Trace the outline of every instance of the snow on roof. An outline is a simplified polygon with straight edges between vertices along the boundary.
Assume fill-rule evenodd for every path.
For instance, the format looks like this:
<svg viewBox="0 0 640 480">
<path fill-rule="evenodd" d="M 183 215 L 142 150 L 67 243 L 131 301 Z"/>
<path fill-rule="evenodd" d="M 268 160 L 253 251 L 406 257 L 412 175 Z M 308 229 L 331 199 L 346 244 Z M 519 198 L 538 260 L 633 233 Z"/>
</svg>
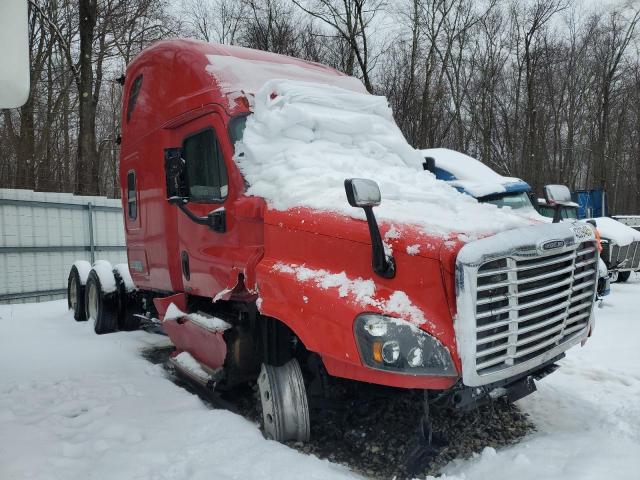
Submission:
<svg viewBox="0 0 640 480">
<path fill-rule="evenodd" d="M 625 246 L 630 244 L 635 241 L 640 241 L 640 232 L 610 217 L 598 217 L 593 219 L 596 221 L 597 227 L 601 235 L 605 239 L 612 240 L 620 246 Z"/>
<path fill-rule="evenodd" d="M 462 194 L 424 169 L 422 155 L 409 145 L 396 125 L 385 97 L 352 92 L 332 86 L 285 80 L 268 81 L 256 95 L 254 113 L 248 118 L 243 140 L 236 145 L 236 161 L 250 186 L 247 193 L 265 198 L 272 209 L 285 210 L 298 206 L 336 212 L 358 218 L 364 218 L 362 211 L 349 205 L 344 192 L 344 180 L 348 178 L 369 178 L 379 183 L 383 202 L 375 211 L 382 220 L 420 225 L 431 234 L 447 236 L 453 232 L 463 232 L 471 237 L 529 224 L 527 220 L 491 205 L 482 205 L 468 195 Z"/>
<path fill-rule="evenodd" d="M 286 79 L 308 81 L 333 85 L 349 90 L 366 94 L 366 89 L 359 79 L 349 76 L 343 75 L 333 69 L 326 67 L 321 68 L 315 64 L 284 56 L 278 56 L 279 62 L 275 62 L 271 59 L 264 60 L 253 58 L 242 58 L 237 56 L 206 54 L 209 64 L 205 68 L 216 80 L 221 90 L 232 99 L 241 94 L 255 94 L 267 81 L 275 79 Z M 291 60 L 290 64 L 287 60 Z"/>
<path fill-rule="evenodd" d="M 512 177 L 503 177 L 481 162 L 465 154 L 445 148 L 433 148 L 420 150 L 424 157 L 430 157 L 434 158 L 436 166 L 452 174 L 456 178 L 449 181 L 451 185 L 462 188 L 466 192 L 475 197 L 480 197 L 493 194 L 507 192 L 506 186 L 510 184 L 522 182 L 520 179 Z"/>
</svg>

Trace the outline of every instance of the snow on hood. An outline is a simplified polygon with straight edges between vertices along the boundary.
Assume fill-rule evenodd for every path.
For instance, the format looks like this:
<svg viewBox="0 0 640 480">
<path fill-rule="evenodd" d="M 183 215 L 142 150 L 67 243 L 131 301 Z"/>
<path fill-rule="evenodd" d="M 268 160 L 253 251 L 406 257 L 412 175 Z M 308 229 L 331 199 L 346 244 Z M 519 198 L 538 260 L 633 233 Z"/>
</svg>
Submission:
<svg viewBox="0 0 640 480">
<path fill-rule="evenodd" d="M 463 232 L 470 238 L 529 224 L 528 220 L 490 205 L 481 205 L 474 199 L 457 191 L 446 183 L 437 180 L 433 174 L 422 169 L 422 154 L 409 145 L 396 125 L 385 97 L 356 93 L 333 86 L 286 80 L 273 80 L 266 83 L 256 95 L 253 115 L 248 118 L 242 141 L 237 144 L 235 160 L 249 185 L 247 194 L 265 198 L 271 209 L 286 210 L 296 206 L 335 212 L 360 219 L 364 218 L 362 210 L 348 205 L 343 182 L 348 178 L 369 178 L 379 183 L 383 202 L 374 210 L 381 220 L 418 225 L 429 233 L 446 237 L 455 232 Z"/>
<path fill-rule="evenodd" d="M 477 198 L 492 194 L 503 193 L 507 191 L 509 185 L 519 184 L 523 187 L 528 186 L 521 180 L 514 177 L 506 177 L 499 174 L 481 162 L 463 153 L 444 148 L 421 149 L 422 156 L 434 158 L 436 167 L 452 174 L 454 178 L 448 181 L 450 185 L 461 188 L 467 193 Z"/>
<path fill-rule="evenodd" d="M 597 227 L 603 239 L 607 239 L 616 243 L 620 246 L 625 246 L 630 244 L 635 241 L 640 241 L 640 232 L 610 217 L 598 217 L 593 219 L 596 221 Z"/>
</svg>

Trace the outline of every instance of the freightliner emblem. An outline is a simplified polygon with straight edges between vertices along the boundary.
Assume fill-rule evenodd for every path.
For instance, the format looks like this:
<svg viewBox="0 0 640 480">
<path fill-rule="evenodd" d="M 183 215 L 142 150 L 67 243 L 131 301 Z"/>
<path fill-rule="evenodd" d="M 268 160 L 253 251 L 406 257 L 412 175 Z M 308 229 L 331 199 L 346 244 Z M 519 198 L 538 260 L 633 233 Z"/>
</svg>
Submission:
<svg viewBox="0 0 640 480">
<path fill-rule="evenodd" d="M 545 250 L 551 250 L 560 248 L 565 246 L 565 242 L 562 240 L 552 240 L 554 241 L 549 241 L 542 244 L 542 249 Z"/>
</svg>

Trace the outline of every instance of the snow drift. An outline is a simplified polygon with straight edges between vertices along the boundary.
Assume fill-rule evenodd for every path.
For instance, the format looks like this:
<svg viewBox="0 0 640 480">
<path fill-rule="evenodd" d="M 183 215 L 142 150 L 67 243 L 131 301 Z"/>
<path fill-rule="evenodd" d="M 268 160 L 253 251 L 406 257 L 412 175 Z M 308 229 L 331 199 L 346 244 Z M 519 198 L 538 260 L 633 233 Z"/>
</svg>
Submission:
<svg viewBox="0 0 640 480">
<path fill-rule="evenodd" d="M 467 195 L 462 194 L 423 169 L 421 153 L 409 145 L 396 125 L 386 98 L 345 90 L 337 87 L 290 80 L 271 80 L 264 84 L 255 97 L 254 114 L 248 118 L 243 140 L 236 145 L 236 161 L 250 186 L 247 193 L 265 198 L 272 209 L 283 210 L 299 206 L 334 212 L 363 219 L 362 212 L 347 203 L 344 188 L 345 178 L 368 178 L 378 182 L 382 195 L 382 204 L 376 210 L 379 219 L 418 225 L 431 233 L 445 237 L 454 232 L 463 232 L 472 236 L 484 235 L 528 224 L 527 220 L 491 205 L 482 205 Z"/>
</svg>

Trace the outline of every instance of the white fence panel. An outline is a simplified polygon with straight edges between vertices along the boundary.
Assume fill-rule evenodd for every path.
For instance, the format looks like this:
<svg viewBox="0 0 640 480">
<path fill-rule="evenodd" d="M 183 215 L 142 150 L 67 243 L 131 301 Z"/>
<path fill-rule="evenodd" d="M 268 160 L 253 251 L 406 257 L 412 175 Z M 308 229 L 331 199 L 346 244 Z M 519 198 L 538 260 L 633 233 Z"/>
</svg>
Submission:
<svg viewBox="0 0 640 480">
<path fill-rule="evenodd" d="M 35 192 L 28 190 L 0 189 L 0 303 L 39 301 L 65 297 L 66 293 L 66 283 L 69 270 L 74 261 L 82 259 L 92 262 L 101 259 L 107 260 L 114 264 L 126 262 L 126 256 L 121 201 L 102 197 L 80 196 L 64 193 Z"/>
</svg>

